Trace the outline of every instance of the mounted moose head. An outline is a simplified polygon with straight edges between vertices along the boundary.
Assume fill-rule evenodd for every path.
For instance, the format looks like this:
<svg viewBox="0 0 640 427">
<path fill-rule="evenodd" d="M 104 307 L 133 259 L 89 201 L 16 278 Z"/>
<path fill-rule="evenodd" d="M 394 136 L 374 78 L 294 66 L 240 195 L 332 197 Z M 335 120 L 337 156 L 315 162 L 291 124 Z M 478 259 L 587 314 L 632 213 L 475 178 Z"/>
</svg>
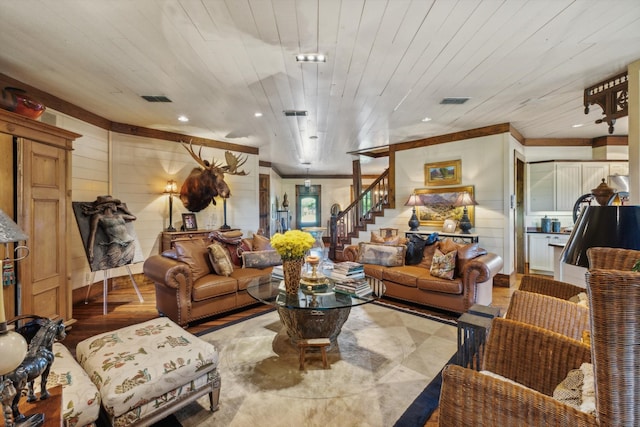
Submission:
<svg viewBox="0 0 640 427">
<path fill-rule="evenodd" d="M 215 197 L 219 196 L 223 198 L 228 198 L 231 194 L 230 190 L 224 179 L 224 174 L 239 175 L 247 175 L 247 172 L 237 170 L 247 161 L 247 157 L 242 158 L 233 154 L 227 150 L 225 153 L 225 159 L 227 164 L 224 166 L 213 159 L 211 163 L 202 159 L 201 155 L 202 145 L 197 155 L 193 150 L 191 142 L 188 147 L 184 142 L 180 142 L 183 146 L 201 167 L 194 168 L 183 184 L 180 191 L 180 198 L 186 208 L 192 212 L 198 212 L 204 209 L 211 203 L 216 204 Z"/>
</svg>

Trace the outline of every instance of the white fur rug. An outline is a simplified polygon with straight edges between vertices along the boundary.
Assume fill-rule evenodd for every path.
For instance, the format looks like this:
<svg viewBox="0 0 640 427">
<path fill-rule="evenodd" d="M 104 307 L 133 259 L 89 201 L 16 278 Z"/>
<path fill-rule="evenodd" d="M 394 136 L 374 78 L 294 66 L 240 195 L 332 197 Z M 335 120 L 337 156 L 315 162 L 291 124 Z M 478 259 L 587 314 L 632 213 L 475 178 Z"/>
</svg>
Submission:
<svg viewBox="0 0 640 427">
<path fill-rule="evenodd" d="M 220 409 L 215 413 L 208 412 L 208 396 L 174 414 L 183 427 L 213 426 L 391 426 L 438 373 L 457 350 L 457 332 L 452 323 L 447 324 L 410 313 L 375 304 L 353 307 L 338 339 L 338 346 L 328 352 L 329 369 L 323 369 L 320 354 L 308 351 L 304 371 L 299 370 L 298 351 L 289 342 L 281 326 L 277 312 L 270 312 L 201 336 L 217 347 L 220 353 L 219 371 L 222 379 Z"/>
</svg>

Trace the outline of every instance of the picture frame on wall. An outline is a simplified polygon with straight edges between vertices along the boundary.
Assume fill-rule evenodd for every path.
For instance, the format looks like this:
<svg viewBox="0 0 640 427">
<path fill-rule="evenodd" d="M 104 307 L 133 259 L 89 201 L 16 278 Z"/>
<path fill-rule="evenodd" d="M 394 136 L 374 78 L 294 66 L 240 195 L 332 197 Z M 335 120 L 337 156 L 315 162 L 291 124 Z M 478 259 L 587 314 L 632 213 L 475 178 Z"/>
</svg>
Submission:
<svg viewBox="0 0 640 427">
<path fill-rule="evenodd" d="M 182 215 L 184 231 L 195 231 L 198 229 L 197 224 L 196 215 L 192 213 L 183 213 Z"/>
<path fill-rule="evenodd" d="M 461 169 L 461 159 L 454 160 L 431 163 L 427 163 L 424 165 L 425 185 L 428 186 L 434 186 L 457 185 L 461 184 L 462 180 Z"/>
<path fill-rule="evenodd" d="M 467 192 L 474 198 L 474 185 L 470 186 L 464 186 L 441 188 L 429 188 L 415 189 L 415 193 L 420 197 L 424 206 L 416 206 L 416 212 L 420 225 L 442 228 L 447 219 L 453 220 L 457 223 L 461 218 L 463 214 L 463 206 L 456 207 L 454 204 L 460 193 Z M 475 219 L 475 206 L 467 205 L 469 219 L 473 224 Z"/>
</svg>

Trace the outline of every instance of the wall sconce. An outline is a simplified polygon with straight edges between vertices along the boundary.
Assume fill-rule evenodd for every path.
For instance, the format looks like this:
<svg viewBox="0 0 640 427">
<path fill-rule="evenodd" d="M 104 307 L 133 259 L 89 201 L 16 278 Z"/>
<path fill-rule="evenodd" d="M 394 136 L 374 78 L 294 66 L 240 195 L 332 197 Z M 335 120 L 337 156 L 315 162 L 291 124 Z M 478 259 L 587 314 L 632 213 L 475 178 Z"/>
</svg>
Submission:
<svg viewBox="0 0 640 427">
<path fill-rule="evenodd" d="M 456 200 L 453 206 L 458 207 L 463 205 L 463 213 L 462 217 L 459 222 L 459 227 L 462 234 L 470 234 L 470 230 L 473 226 L 468 216 L 468 210 L 467 206 L 472 205 L 477 205 L 477 203 L 469 193 L 465 191 L 460 194 Z"/>
<path fill-rule="evenodd" d="M 8 330 L 4 305 L 4 298 L 2 286 L 0 286 L 0 353 L 3 357 L 0 357 L 0 391 L 2 391 L 4 402 L 4 394 L 9 390 L 1 390 L 5 386 L 4 376 L 17 368 L 23 361 L 27 353 L 28 347 L 25 338 L 21 335 L 11 330 Z M 8 244 L 29 239 L 15 222 L 0 209 L 0 243 L 5 243 L 5 251 L 8 250 Z M 14 251 L 21 249 L 27 250 L 26 254 L 19 258 L 11 260 L 4 260 L 0 259 L 0 270 L 4 272 L 3 265 L 4 262 L 11 262 L 20 260 L 28 256 L 29 252 L 27 246 L 17 246 Z"/>
<path fill-rule="evenodd" d="M 424 204 L 419 196 L 414 193 L 412 193 L 409 198 L 405 204 L 405 206 L 412 206 L 412 215 L 408 223 L 409 227 L 410 227 L 410 231 L 418 231 L 420 223 L 417 217 L 416 212 L 416 206 L 424 206 Z"/>
<path fill-rule="evenodd" d="M 177 230 L 173 226 L 172 216 L 173 208 L 173 197 L 177 192 L 177 185 L 175 180 L 168 180 L 165 188 L 164 193 L 169 195 L 169 224 L 166 231 L 170 232 L 174 232 Z"/>
</svg>

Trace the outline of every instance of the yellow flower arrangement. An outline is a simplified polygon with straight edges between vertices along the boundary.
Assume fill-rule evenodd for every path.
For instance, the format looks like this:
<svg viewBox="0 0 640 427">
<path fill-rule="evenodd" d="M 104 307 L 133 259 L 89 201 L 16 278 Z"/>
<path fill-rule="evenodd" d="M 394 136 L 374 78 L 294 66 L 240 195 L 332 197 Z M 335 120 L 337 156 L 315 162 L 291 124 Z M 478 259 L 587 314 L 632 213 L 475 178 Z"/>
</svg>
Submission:
<svg viewBox="0 0 640 427">
<path fill-rule="evenodd" d="M 278 252 L 283 260 L 289 260 L 303 258 L 308 250 L 312 247 L 315 242 L 315 238 L 310 233 L 297 230 L 288 230 L 284 234 L 278 233 L 274 234 L 270 239 L 271 246 Z"/>
</svg>

